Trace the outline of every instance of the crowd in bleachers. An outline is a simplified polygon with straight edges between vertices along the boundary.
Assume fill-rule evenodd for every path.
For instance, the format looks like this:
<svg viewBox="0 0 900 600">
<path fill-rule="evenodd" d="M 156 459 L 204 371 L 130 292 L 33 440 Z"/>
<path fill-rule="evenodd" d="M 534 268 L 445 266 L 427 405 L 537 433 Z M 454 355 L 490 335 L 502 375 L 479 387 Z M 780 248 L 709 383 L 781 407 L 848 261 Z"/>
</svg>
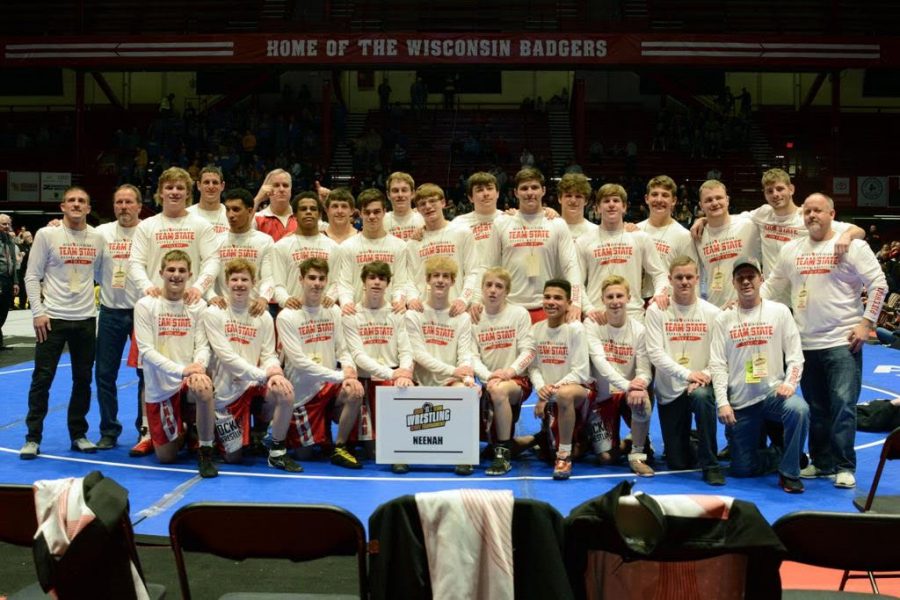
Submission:
<svg viewBox="0 0 900 600">
<path fill-rule="evenodd" d="M 285 169 L 303 188 L 311 188 L 316 180 L 325 181 L 326 173 L 321 164 L 321 104 L 312 102 L 308 89 L 304 85 L 296 94 L 287 85 L 278 105 L 267 109 L 249 99 L 232 107 L 212 108 L 199 112 L 188 102 L 182 112 L 162 107 L 143 132 L 136 126 L 126 132 L 119 128 L 113 135 L 109 156 L 102 160 L 106 167 L 116 170 L 118 184 L 129 183 L 138 187 L 146 198 L 151 199 L 159 174 L 171 166 L 183 167 L 196 179 L 202 167 L 211 164 L 221 168 L 229 184 L 256 192 L 266 173 L 275 168 Z M 335 110 L 335 132 L 340 136 L 343 126 L 341 111 Z"/>
</svg>

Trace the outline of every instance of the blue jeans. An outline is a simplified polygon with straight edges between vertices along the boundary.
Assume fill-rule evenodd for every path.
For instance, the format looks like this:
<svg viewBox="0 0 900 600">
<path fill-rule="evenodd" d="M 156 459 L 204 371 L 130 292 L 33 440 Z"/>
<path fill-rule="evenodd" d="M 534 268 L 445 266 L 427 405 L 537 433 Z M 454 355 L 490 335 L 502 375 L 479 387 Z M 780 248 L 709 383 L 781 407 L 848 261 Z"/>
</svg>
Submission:
<svg viewBox="0 0 900 600">
<path fill-rule="evenodd" d="M 763 400 L 751 406 L 735 410 L 736 423 L 726 428 L 726 434 L 732 456 L 729 473 L 736 477 L 750 477 L 764 474 L 776 469 L 786 477 L 794 479 L 799 477 L 800 468 L 799 463 L 809 429 L 809 408 L 804 400 L 797 395 L 793 395 L 786 399 L 777 398 L 774 389 Z M 765 421 L 782 422 L 784 429 L 784 447 L 783 452 L 776 447 L 760 448 L 760 439 Z"/>
<path fill-rule="evenodd" d="M 804 351 L 805 362 L 801 385 L 803 395 L 810 407 L 810 432 L 809 447 L 812 461 L 819 470 L 829 473 L 844 471 L 855 472 L 856 466 L 855 440 L 856 428 L 856 406 L 861 391 L 862 351 L 851 353 L 848 345 L 828 349 Z"/>
<path fill-rule="evenodd" d="M 28 398 L 28 413 L 26 419 L 27 430 L 26 441 L 42 443 L 43 421 L 48 411 L 49 393 L 64 348 L 68 345 L 73 381 L 67 416 L 69 435 L 72 440 L 86 436 L 88 429 L 86 416 L 90 407 L 92 370 L 95 354 L 96 318 L 85 319 L 73 321 L 50 318 L 50 329 L 46 341 L 36 344 L 34 366 Z"/>
<path fill-rule="evenodd" d="M 876 334 L 880 344 L 885 345 L 891 345 L 895 343 L 897 339 L 900 339 L 900 330 L 892 330 L 882 327 L 876 327 Z"/>
<path fill-rule="evenodd" d="M 102 436 L 118 438 L 122 431 L 122 426 L 117 417 L 118 409 L 117 379 L 124 349 L 133 329 L 133 309 L 113 309 L 100 305 L 95 371 L 95 375 L 100 417 L 100 432 Z"/>
<path fill-rule="evenodd" d="M 667 466 L 673 470 L 691 469 L 698 465 L 703 469 L 718 467 L 717 452 L 717 412 L 712 385 L 698 387 L 690 394 L 686 391 L 673 401 L 664 405 L 658 403 L 658 412 L 664 444 Z M 696 420 L 699 439 L 696 448 L 692 447 L 690 432 L 693 418 Z"/>
</svg>

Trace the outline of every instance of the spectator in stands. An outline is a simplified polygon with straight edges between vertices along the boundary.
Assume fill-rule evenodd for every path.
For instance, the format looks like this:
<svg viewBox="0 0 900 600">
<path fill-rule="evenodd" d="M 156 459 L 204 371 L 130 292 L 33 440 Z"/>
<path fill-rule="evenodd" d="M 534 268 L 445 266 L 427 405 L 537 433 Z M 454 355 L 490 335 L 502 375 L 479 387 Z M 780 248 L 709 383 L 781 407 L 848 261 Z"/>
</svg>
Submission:
<svg viewBox="0 0 900 600">
<path fill-rule="evenodd" d="M 564 174 L 582 174 L 583 170 L 581 166 L 577 163 L 574 157 L 572 157 L 564 169 Z"/>
<path fill-rule="evenodd" d="M 243 152 L 242 157 L 248 163 L 256 150 L 257 146 L 257 139 L 253 132 L 249 129 L 247 129 L 244 134 L 241 140 L 241 144 Z"/>
<path fill-rule="evenodd" d="M 146 175 L 149 160 L 147 150 L 142 147 L 138 146 L 135 148 L 134 165 L 134 177 L 138 182 L 142 182 Z"/>
<path fill-rule="evenodd" d="M 23 283 L 28 263 L 30 253 L 33 242 L 33 237 L 30 231 L 25 230 L 20 236 L 21 241 L 18 244 L 19 252 L 21 259 L 18 268 L 19 287 L 18 300 L 18 309 L 24 309 L 27 307 L 27 296 L 25 287 Z"/>
<path fill-rule="evenodd" d="M 478 159 L 481 154 L 481 145 L 476 136 L 470 132 L 463 140 L 463 152 L 466 157 L 472 159 Z"/>
<path fill-rule="evenodd" d="M 590 160 L 599 164 L 602 160 L 603 150 L 603 143 L 598 139 L 592 142 L 589 148 L 589 156 Z"/>
<path fill-rule="evenodd" d="M 392 89 L 386 76 L 379 85 L 377 89 L 379 100 L 380 110 L 384 112 L 388 110 L 390 103 L 390 96 L 392 92 Z"/>
<path fill-rule="evenodd" d="M 628 140 L 625 147 L 625 172 L 626 176 L 632 176 L 636 175 L 638 152 L 638 144 L 633 140 Z"/>
<path fill-rule="evenodd" d="M 877 230 L 877 226 L 873 223 L 869 228 L 868 234 L 866 236 L 865 240 L 868 244 L 873 253 L 877 253 L 882 246 L 882 242 L 881 237 Z"/>
<path fill-rule="evenodd" d="M 690 227 L 692 219 L 692 214 L 686 202 L 683 201 L 678 203 L 674 217 L 677 222 L 686 228 Z"/>
<path fill-rule="evenodd" d="M 448 75 L 445 80 L 443 91 L 444 109 L 451 110 L 455 107 L 455 101 L 457 82 L 457 75 Z"/>
<path fill-rule="evenodd" d="M 524 146 L 519 158 L 521 168 L 534 167 L 535 163 L 535 158 L 533 154 L 529 151 L 527 147 Z"/>
<path fill-rule="evenodd" d="M 508 176 L 505 171 L 501 166 L 498 165 L 489 171 L 495 177 L 496 181 L 496 187 L 499 192 L 505 190 L 506 186 L 508 182 Z"/>
<path fill-rule="evenodd" d="M 12 220 L 8 214 L 0 214 L 0 351 L 11 349 L 3 344 L 2 328 L 5 323 L 9 310 L 13 305 L 14 299 L 19 293 L 19 286 L 17 256 L 19 251 L 15 243 L 15 239 L 12 234 Z"/>
<path fill-rule="evenodd" d="M 422 77 L 417 77 L 415 82 L 410 86 L 410 99 L 411 107 L 415 112 L 419 113 L 425 110 L 427 103 L 428 91 L 427 86 Z"/>
<path fill-rule="evenodd" d="M 752 99 L 750 94 L 745 87 L 742 87 L 741 93 L 736 97 L 739 102 L 740 112 L 740 116 L 745 119 L 749 117 L 752 109 Z"/>
<path fill-rule="evenodd" d="M 900 348 L 900 311 L 897 311 L 889 318 L 883 321 L 882 325 L 876 327 L 876 333 L 879 343 L 883 345 L 888 345 L 896 348 Z"/>
<path fill-rule="evenodd" d="M 174 115 L 174 105 L 175 93 L 169 93 L 168 95 L 163 97 L 160 102 L 159 107 L 159 113 L 161 117 L 166 118 L 170 117 Z"/>
</svg>

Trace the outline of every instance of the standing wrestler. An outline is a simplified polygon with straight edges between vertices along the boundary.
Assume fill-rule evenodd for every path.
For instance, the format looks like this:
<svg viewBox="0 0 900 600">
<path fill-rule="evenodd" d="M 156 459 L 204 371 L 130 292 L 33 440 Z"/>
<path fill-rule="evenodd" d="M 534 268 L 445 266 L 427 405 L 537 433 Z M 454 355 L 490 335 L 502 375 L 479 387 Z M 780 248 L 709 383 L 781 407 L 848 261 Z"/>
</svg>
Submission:
<svg viewBox="0 0 900 600">
<path fill-rule="evenodd" d="M 27 429 L 26 442 L 20 450 L 20 459 L 35 459 L 39 453 L 43 430 L 43 422 L 48 410 L 49 393 L 63 349 L 68 345 L 72 368 L 72 389 L 68 410 L 68 428 L 73 451 L 91 453 L 97 449 L 87 438 L 88 425 L 86 417 L 89 410 L 91 394 L 90 385 L 95 353 L 96 309 L 94 299 L 94 283 L 102 266 L 103 240 L 87 222 L 87 216 L 90 211 L 90 197 L 81 187 L 71 187 L 64 192 L 60 208 L 63 213 L 62 226 L 42 228 L 38 231 L 30 254 L 25 283 L 32 312 L 36 340 L 34 366 L 28 397 Z"/>
</svg>

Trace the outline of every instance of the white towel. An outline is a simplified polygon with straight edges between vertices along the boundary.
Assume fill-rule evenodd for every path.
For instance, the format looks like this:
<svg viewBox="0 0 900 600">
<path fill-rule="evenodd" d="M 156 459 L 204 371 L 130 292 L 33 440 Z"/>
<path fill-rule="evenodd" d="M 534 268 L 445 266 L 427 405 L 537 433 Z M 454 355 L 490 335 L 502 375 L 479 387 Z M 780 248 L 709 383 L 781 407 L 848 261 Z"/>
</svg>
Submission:
<svg viewBox="0 0 900 600">
<path fill-rule="evenodd" d="M 436 600 L 453 599 L 513 600 L 514 595 L 512 529 L 514 498 L 511 490 L 488 491 L 484 490 L 450 490 L 441 492 L 416 494 L 417 507 L 423 529 L 433 595 Z"/>
</svg>

